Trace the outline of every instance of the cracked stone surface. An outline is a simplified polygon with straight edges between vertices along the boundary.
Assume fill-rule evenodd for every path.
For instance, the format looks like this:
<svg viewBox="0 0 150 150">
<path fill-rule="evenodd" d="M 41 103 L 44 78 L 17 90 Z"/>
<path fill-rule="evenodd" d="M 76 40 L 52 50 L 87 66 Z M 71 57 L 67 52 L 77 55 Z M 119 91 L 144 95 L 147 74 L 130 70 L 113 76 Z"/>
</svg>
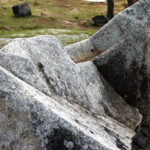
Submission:
<svg viewBox="0 0 150 150">
<path fill-rule="evenodd" d="M 59 40 L 52 36 L 38 36 L 32 38 L 16 39 L 0 50 L 0 96 L 1 94 L 0 103 L 0 116 L 1 120 L 0 127 L 1 136 L 0 144 L 1 148 L 5 148 L 12 147 L 19 150 L 21 146 L 25 149 L 55 149 L 64 146 L 65 148 L 72 147 L 75 149 L 115 149 L 119 149 L 119 145 L 123 147 L 123 149 L 131 149 L 131 139 L 135 133 L 133 130 L 140 122 L 141 116 L 136 108 L 133 108 L 126 104 L 123 100 L 103 78 L 99 73 L 94 64 L 90 62 L 75 64 L 63 48 Z M 8 128 L 11 123 L 11 128 Z"/>
<path fill-rule="evenodd" d="M 149 31 L 150 23 L 150 0 L 142 0 L 120 13 L 112 19 L 109 23 L 104 26 L 95 34 L 91 37 L 85 41 L 82 41 L 73 45 L 67 46 L 66 50 L 71 57 L 75 57 L 84 53 L 84 54 L 101 50 L 106 51 L 100 55 L 93 61 L 104 78 L 115 90 L 119 95 L 132 106 L 136 106 L 140 111 L 143 117 L 142 121 L 136 130 L 137 134 L 133 139 L 133 149 L 137 150 L 140 149 L 150 149 L 150 125 L 150 111 L 149 80 L 149 69 L 150 65 L 149 60 L 149 49 L 150 29 Z"/>
<path fill-rule="evenodd" d="M 61 149 L 72 150 L 119 150 L 144 149 L 149 148 L 149 118 L 150 114 L 149 91 L 149 52 L 150 54 L 149 38 L 150 2 L 147 0 L 143 0 L 129 8 L 119 14 L 94 35 L 90 38 L 75 44 L 64 47 L 58 39 L 52 36 L 40 36 L 29 38 L 16 39 L 11 42 L 0 50 L 0 130 L 0 149 L 31 150 L 57 150 Z M 87 53 L 96 51 L 101 49 L 106 51 L 97 57 L 92 61 L 84 62 L 76 64 L 72 59 Z M 126 101 L 131 104 L 135 106 L 130 106 Z"/>
<path fill-rule="evenodd" d="M 150 80 L 150 75 L 149 70 L 150 66 L 149 59 L 150 47 L 149 49 L 150 39 L 149 32 L 150 32 L 149 28 L 150 22 L 150 1 L 146 0 L 143 0 L 124 11 L 115 17 L 110 23 L 117 24 L 120 28 L 122 32 L 121 36 L 115 36 L 119 41 L 115 40 L 113 44 L 111 44 L 105 52 L 97 57 L 93 62 L 97 67 L 99 71 L 103 76 L 111 85 L 115 90 L 120 95 L 131 105 L 136 106 L 140 111 L 143 116 L 142 122 L 136 130 L 137 134 L 133 139 L 133 148 L 136 150 L 146 149 L 150 149 L 150 135 L 149 137 L 150 131 L 150 95 L 149 97 L 150 90 L 149 86 Z M 93 40 L 98 38 L 101 39 L 100 34 L 94 34 Z M 101 45 L 96 44 L 95 47 L 99 47 Z M 110 39 L 114 40 L 111 36 Z"/>
</svg>

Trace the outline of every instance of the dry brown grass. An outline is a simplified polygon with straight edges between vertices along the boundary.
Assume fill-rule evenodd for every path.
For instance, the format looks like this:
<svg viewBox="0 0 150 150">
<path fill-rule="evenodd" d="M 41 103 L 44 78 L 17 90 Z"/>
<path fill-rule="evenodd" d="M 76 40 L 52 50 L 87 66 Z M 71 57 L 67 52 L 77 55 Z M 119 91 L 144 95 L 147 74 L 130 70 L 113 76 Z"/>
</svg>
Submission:
<svg viewBox="0 0 150 150">
<path fill-rule="evenodd" d="M 103 50 L 98 50 L 94 52 L 90 52 L 78 57 L 74 57 L 72 58 L 75 63 L 79 63 L 88 61 L 92 61 L 95 57 L 104 52 Z"/>
</svg>

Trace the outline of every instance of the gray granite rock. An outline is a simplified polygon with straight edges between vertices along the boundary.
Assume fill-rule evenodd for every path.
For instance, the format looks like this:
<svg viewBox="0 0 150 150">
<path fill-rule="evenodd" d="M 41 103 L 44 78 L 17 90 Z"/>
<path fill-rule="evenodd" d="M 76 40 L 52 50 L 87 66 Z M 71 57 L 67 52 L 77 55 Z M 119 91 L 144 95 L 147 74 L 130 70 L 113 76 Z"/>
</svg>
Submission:
<svg viewBox="0 0 150 150">
<path fill-rule="evenodd" d="M 137 107 L 142 114 L 143 118 L 140 126 L 136 129 L 137 133 L 133 140 L 133 146 L 135 150 L 142 149 L 150 149 L 150 125 L 150 94 L 150 90 L 149 86 L 150 80 L 149 76 L 150 76 L 149 70 L 150 68 L 149 62 L 150 54 L 149 56 L 150 51 L 149 44 L 150 34 L 149 30 L 150 20 L 150 1 L 144 0 L 137 3 L 131 7 L 117 15 L 105 28 L 109 33 L 109 24 L 117 24 L 117 25 L 122 33 L 120 37 L 112 34 L 108 34 L 118 39 L 112 42 L 110 41 L 115 39 L 111 37 L 106 41 L 111 43 L 105 45 L 109 46 L 105 48 L 108 50 L 97 57 L 94 61 L 94 63 L 97 67 L 100 72 L 106 80 L 110 83 L 117 93 L 123 97 L 128 103 Z M 94 35 L 91 39 L 95 42 L 95 39 L 99 39 L 101 41 L 103 29 Z M 105 47 L 104 43 L 98 42 L 95 46 L 95 50 L 101 47 Z M 106 35 L 104 35 L 104 38 L 109 37 Z"/>
<path fill-rule="evenodd" d="M 0 54 L 0 120 L 0 149 L 7 149 L 10 147 L 15 150 L 30 149 L 40 149 L 44 150 L 65 148 L 63 149 L 85 149 L 87 150 L 92 149 L 117 150 L 122 149 L 126 150 L 131 149 L 131 139 L 135 133 L 133 130 L 138 125 L 141 120 L 141 116 L 136 108 L 131 107 L 124 102 L 123 100 L 103 78 L 99 73 L 93 62 L 87 62 L 76 64 L 74 62 L 69 56 L 58 39 L 52 36 L 38 36 L 32 38 L 16 39 L 1 49 Z"/>
<path fill-rule="evenodd" d="M 92 51 L 94 51 L 94 46 L 93 48 L 91 41 L 89 39 L 85 39 L 87 40 L 84 40 L 80 42 L 75 43 L 67 46 L 64 48 L 65 50 L 71 58 L 82 56 Z"/>
<path fill-rule="evenodd" d="M 139 89 L 139 84 L 140 72 L 143 62 L 143 49 L 148 36 L 146 34 L 144 29 L 143 31 L 143 26 L 136 26 L 135 30 L 133 30 L 126 37 L 117 44 L 111 47 L 111 48 L 100 55 L 94 60 L 94 64 L 96 65 L 100 72 L 104 77 L 114 88 L 120 95 L 126 99 L 127 102 L 131 104 L 136 106 L 136 102 L 135 100 L 140 96 Z M 137 32 L 136 29 L 137 29 L 139 30 Z"/>
<path fill-rule="evenodd" d="M 89 39 L 68 46 L 64 48 L 58 39 L 52 36 L 39 36 L 31 38 L 16 39 L 0 50 L 0 131 L 0 149 L 31 150 L 53 150 L 57 149 L 78 150 L 130 150 L 133 137 L 132 149 L 149 149 L 150 115 L 150 90 L 149 86 L 150 82 L 150 65 L 149 58 L 150 48 L 149 44 L 150 34 L 149 30 L 150 20 L 150 0 L 143 0 L 132 6 L 119 14 Z M 93 62 L 85 62 L 76 64 L 72 59 L 98 50 L 104 50 L 105 52 L 97 57 Z M 136 108 L 128 105 L 125 101 L 137 107 L 143 115 L 141 122 L 141 116 Z M 136 136 L 134 131 L 136 127 Z"/>
<path fill-rule="evenodd" d="M 150 86 L 149 88 L 150 80 L 150 45 L 150 40 L 149 31 L 148 33 L 148 37 L 149 37 L 146 43 L 145 44 L 143 51 L 143 63 L 140 72 L 140 77 L 139 86 L 140 96 L 137 100 L 138 107 L 141 112 L 143 116 L 142 122 L 141 123 L 137 129 L 136 131 L 137 133 L 135 137 L 133 139 L 133 147 L 135 147 L 134 150 L 146 149 L 150 149 L 150 129 Z"/>
<path fill-rule="evenodd" d="M 132 130 L 108 118 L 100 116 L 96 118 L 89 112 L 78 105 L 67 103 L 61 97 L 61 103 L 59 102 L 59 98 L 55 96 L 55 100 L 47 96 L 28 84 L 16 77 L 11 73 L 4 68 L 0 67 L 0 77 L 1 75 L 0 84 L 0 120 L 1 118 L 0 127 L 0 149 L 31 150 L 56 150 L 62 149 L 89 150 L 89 149 L 93 150 L 98 149 L 107 150 L 114 149 L 119 150 L 118 145 L 121 145 L 125 150 L 130 148 L 131 137 L 135 134 Z"/>
<path fill-rule="evenodd" d="M 150 1 L 148 0 L 141 0 L 141 1 L 135 4 L 127 9 L 123 11 L 117 15 L 107 24 L 103 27 L 95 34 L 90 38 L 90 40 L 95 50 L 101 49 L 106 50 L 111 47 L 115 44 L 119 42 L 123 39 L 131 32 L 135 29 L 137 30 L 138 29 L 136 26 L 137 24 L 141 24 L 144 28 L 149 26 L 150 20 Z"/>
<path fill-rule="evenodd" d="M 103 114 L 101 115 L 109 114 L 120 121 L 126 124 L 130 127 L 135 128 L 139 121 L 138 116 L 134 117 L 134 113 L 138 111 L 135 109 L 129 108 L 129 106 L 123 107 L 126 105 L 119 95 L 117 95 L 109 85 L 105 86 L 105 84 L 100 77 L 98 72 L 95 66 L 91 62 L 87 63 L 75 64 L 62 47 L 61 43 L 53 36 L 39 36 L 34 38 L 22 39 L 17 39 L 10 43 L 5 47 L 1 50 L 0 57 L 0 65 L 5 68 L 11 72 L 16 76 L 47 95 L 53 97 L 53 95 L 57 95 L 66 99 L 72 103 L 77 103 L 97 114 Z M 116 104 L 119 104 L 122 109 L 121 110 L 125 112 L 128 110 L 129 114 L 124 116 L 122 112 L 123 117 L 120 119 L 120 108 L 116 107 Z M 131 120 L 128 118 L 135 118 L 134 123 L 126 120 Z M 106 89 L 110 87 L 110 91 Z M 112 96 L 114 92 L 114 96 Z"/>
<path fill-rule="evenodd" d="M 133 146 L 136 150 L 141 148 L 146 149 L 150 149 L 150 125 L 150 90 L 149 86 L 150 82 L 149 75 L 150 77 L 150 64 L 149 60 L 150 56 L 149 54 L 150 49 L 149 46 L 150 32 L 149 28 L 150 24 L 150 0 L 142 0 L 115 16 L 109 23 L 104 26 L 96 33 L 91 37 L 85 41 L 82 41 L 66 47 L 65 48 L 68 54 L 72 57 L 79 57 L 84 51 L 84 54 L 101 50 L 106 51 L 97 57 L 94 61 L 94 63 L 107 82 L 122 96 L 122 98 L 130 104 L 135 106 L 139 109 L 143 116 L 143 119 L 140 125 L 137 129 L 137 134 L 133 140 Z M 84 47 L 81 45 L 85 45 Z"/>
<path fill-rule="evenodd" d="M 80 54 L 81 55 L 84 50 L 84 54 L 88 52 L 97 51 L 97 50 L 101 50 L 105 51 L 122 40 L 135 29 L 138 30 L 137 25 L 142 25 L 143 27 L 144 28 L 149 26 L 150 22 L 150 1 L 148 0 L 141 0 L 141 1 L 128 8 L 117 15 L 97 32 L 95 34 L 85 41 L 83 41 L 67 46 L 66 45 L 66 50 L 70 56 L 75 57 L 75 56 Z M 83 44 L 84 46 L 84 47 L 82 46 Z"/>
</svg>

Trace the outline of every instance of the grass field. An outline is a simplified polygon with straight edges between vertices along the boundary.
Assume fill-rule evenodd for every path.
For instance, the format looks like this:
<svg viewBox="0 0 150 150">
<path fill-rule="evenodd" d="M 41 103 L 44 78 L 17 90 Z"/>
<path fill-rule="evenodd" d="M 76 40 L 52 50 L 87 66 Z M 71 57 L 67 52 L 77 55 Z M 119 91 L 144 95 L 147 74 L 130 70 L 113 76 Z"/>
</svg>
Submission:
<svg viewBox="0 0 150 150">
<path fill-rule="evenodd" d="M 0 22 L 0 37 L 5 37 L 12 38 L 17 37 L 21 34 L 26 37 L 27 36 L 28 37 L 40 34 L 49 34 L 51 33 L 45 31 L 50 28 L 59 29 L 71 29 L 70 33 L 66 33 L 66 34 L 85 33 L 89 35 L 90 36 L 95 32 L 101 27 L 96 27 L 91 25 L 91 18 L 96 15 L 103 14 L 105 15 L 107 10 L 107 3 L 101 3 L 87 2 L 80 0 L 0 0 L 0 15 L 1 13 Z M 24 2 L 28 2 L 30 6 L 32 12 L 32 16 L 31 17 L 19 18 L 14 17 L 12 10 L 12 6 Z M 115 0 L 115 14 L 116 14 L 124 9 L 125 0 Z M 44 28 L 44 32 L 40 33 L 42 32 L 39 30 L 43 30 Z"/>
</svg>

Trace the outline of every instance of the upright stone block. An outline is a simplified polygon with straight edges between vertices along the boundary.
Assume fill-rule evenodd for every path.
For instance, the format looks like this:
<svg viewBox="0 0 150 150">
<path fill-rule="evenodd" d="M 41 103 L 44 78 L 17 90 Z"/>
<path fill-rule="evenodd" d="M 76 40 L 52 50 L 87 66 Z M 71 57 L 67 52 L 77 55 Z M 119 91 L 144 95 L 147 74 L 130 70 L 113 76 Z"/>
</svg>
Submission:
<svg viewBox="0 0 150 150">
<path fill-rule="evenodd" d="M 22 4 L 16 5 L 12 7 L 14 15 L 17 17 L 22 17 L 31 16 L 31 11 L 29 6 L 28 3 L 24 3 Z"/>
</svg>

